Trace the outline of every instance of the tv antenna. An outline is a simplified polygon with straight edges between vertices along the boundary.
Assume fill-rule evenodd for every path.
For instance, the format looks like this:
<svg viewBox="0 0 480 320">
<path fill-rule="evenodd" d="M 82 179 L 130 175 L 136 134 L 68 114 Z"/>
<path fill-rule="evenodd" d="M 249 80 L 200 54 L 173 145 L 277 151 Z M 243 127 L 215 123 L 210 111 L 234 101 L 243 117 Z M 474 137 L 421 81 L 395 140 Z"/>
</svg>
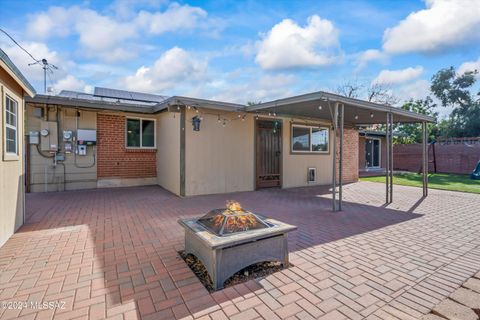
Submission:
<svg viewBox="0 0 480 320">
<path fill-rule="evenodd" d="M 52 74 L 54 70 L 58 70 L 58 67 L 48 62 L 47 59 L 43 58 L 43 59 L 37 61 L 33 63 L 29 63 L 28 65 L 30 66 L 35 65 L 42 65 L 42 69 L 44 70 L 44 92 L 46 95 L 47 91 L 47 80 L 46 82 L 47 75 L 47 71 Z"/>
</svg>

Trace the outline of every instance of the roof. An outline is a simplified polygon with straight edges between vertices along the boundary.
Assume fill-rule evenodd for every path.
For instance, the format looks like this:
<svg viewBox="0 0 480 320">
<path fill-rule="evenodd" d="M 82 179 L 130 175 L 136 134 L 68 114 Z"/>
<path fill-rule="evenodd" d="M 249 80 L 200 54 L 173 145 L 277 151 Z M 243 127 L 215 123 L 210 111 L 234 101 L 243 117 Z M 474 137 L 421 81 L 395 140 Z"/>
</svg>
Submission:
<svg viewBox="0 0 480 320">
<path fill-rule="evenodd" d="M 57 95 L 47 95 L 39 94 L 32 98 L 27 98 L 26 102 L 53 104 L 75 107 L 121 111 L 128 112 L 151 114 L 163 111 L 172 106 L 188 106 L 213 109 L 227 111 L 244 111 L 245 105 L 202 99 L 179 96 L 167 97 L 167 96 L 134 92 L 115 89 L 96 87 L 93 94 L 74 91 L 64 90 Z"/>
<path fill-rule="evenodd" d="M 386 122 L 387 113 L 392 113 L 394 122 L 402 122 L 413 123 L 426 121 L 427 122 L 434 122 L 435 118 L 433 117 L 405 110 L 395 107 L 342 96 L 322 91 L 317 92 L 310 93 L 263 103 L 247 107 L 245 111 L 256 112 L 266 112 L 289 116 L 298 116 L 321 119 L 332 119 L 329 106 L 339 103 L 343 104 L 345 108 L 345 122 L 353 125 L 372 124 L 382 123 Z"/>
<path fill-rule="evenodd" d="M 33 87 L 23 75 L 19 69 L 16 66 L 10 59 L 6 53 L 0 48 L 0 64 L 15 80 L 30 97 L 33 97 L 36 93 L 35 89 Z"/>
<path fill-rule="evenodd" d="M 357 99 L 348 98 L 338 95 L 322 91 L 272 101 L 250 106 L 240 104 L 180 96 L 167 97 L 167 96 L 96 87 L 93 94 L 71 91 L 62 91 L 57 96 L 47 95 L 38 95 L 34 98 L 27 98 L 26 102 L 34 102 L 88 108 L 152 114 L 166 110 L 170 107 L 177 106 L 190 106 L 196 108 L 204 108 L 235 112 L 271 113 L 280 115 L 295 117 L 332 120 L 330 107 L 335 103 L 342 103 L 345 108 L 345 123 L 355 126 L 373 124 L 386 123 L 387 113 L 393 113 L 394 122 L 432 122 L 436 120 L 432 117 L 408 111 L 398 108 Z"/>
</svg>

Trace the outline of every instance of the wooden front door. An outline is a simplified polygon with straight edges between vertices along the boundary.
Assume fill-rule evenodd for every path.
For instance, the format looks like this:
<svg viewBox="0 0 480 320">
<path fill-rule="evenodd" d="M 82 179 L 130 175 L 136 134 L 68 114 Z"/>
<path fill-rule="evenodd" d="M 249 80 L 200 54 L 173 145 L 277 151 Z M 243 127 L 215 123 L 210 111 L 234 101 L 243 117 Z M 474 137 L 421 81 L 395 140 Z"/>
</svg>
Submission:
<svg viewBox="0 0 480 320">
<path fill-rule="evenodd" d="M 256 123 L 256 188 L 277 187 L 281 186 L 281 161 L 282 139 L 282 131 L 281 122 L 266 120 L 258 120 Z"/>
</svg>

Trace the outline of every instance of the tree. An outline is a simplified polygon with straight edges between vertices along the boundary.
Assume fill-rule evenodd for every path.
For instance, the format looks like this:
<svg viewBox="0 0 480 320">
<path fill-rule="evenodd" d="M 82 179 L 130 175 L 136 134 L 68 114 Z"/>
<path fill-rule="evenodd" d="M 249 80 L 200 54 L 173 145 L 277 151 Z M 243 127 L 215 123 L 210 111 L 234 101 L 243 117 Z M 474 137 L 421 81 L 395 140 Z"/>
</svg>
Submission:
<svg viewBox="0 0 480 320">
<path fill-rule="evenodd" d="M 364 99 L 368 101 L 383 104 L 389 105 L 393 105 L 398 104 L 399 100 L 392 92 L 391 88 L 387 86 L 381 84 L 375 83 L 367 84 L 359 82 L 357 79 L 352 80 L 346 80 L 333 91 L 340 95 L 351 98 L 357 98 Z"/>
<path fill-rule="evenodd" d="M 480 92 L 474 94 L 472 91 L 476 81 L 477 70 L 466 72 L 460 75 L 456 72 L 454 67 L 439 70 L 432 78 L 431 91 L 441 102 L 443 107 L 452 107 L 453 109 L 449 118 L 443 125 L 451 125 L 446 132 L 449 136 L 460 137 L 475 137 L 480 136 Z"/>
<path fill-rule="evenodd" d="M 397 134 L 394 138 L 394 143 L 420 143 L 422 140 L 422 130 L 420 124 L 416 124 L 402 123 L 404 124 L 399 124 L 394 128 Z M 428 96 L 424 99 L 410 100 L 404 104 L 401 108 L 404 110 L 410 111 L 430 116 L 437 117 L 438 113 L 434 111 L 436 106 L 431 97 Z M 429 137 L 429 141 L 435 140 L 438 134 L 438 129 L 435 123 L 429 123 L 428 126 Z"/>
</svg>

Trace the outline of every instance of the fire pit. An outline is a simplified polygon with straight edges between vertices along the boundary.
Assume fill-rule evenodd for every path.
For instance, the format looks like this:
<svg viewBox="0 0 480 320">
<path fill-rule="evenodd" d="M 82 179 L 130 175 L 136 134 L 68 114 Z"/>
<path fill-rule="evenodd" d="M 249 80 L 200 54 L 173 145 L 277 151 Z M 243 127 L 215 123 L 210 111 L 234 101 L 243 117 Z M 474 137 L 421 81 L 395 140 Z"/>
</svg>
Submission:
<svg viewBox="0 0 480 320">
<path fill-rule="evenodd" d="M 229 201 L 226 209 L 215 209 L 200 218 L 188 219 L 182 219 L 178 221 L 185 229 L 185 252 L 195 255 L 204 265 L 210 275 L 215 290 L 223 288 L 224 281 L 238 271 L 252 264 L 265 261 L 280 261 L 284 267 L 288 266 L 288 252 L 287 233 L 297 229 L 297 227 L 244 210 L 237 202 Z"/>
</svg>

